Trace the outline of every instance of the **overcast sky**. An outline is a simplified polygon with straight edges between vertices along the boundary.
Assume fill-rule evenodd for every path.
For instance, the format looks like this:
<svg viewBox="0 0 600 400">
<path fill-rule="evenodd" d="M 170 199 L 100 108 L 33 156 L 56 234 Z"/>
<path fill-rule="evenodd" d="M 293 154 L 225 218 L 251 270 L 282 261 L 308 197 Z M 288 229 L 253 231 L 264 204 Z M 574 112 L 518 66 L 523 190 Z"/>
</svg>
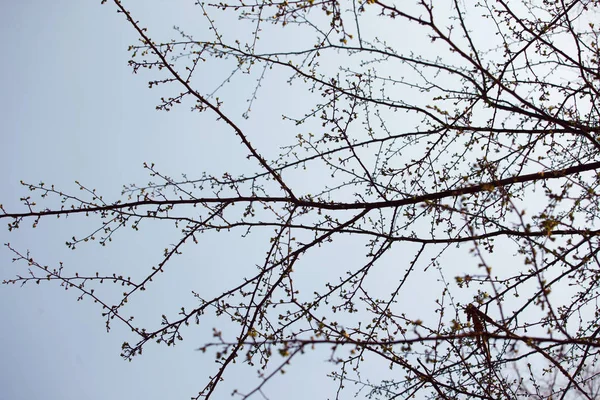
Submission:
<svg viewBox="0 0 600 400">
<path fill-rule="evenodd" d="M 167 113 L 154 111 L 163 89 L 148 90 L 148 75 L 133 75 L 127 64 L 127 47 L 137 41 L 136 33 L 110 2 L 60 0 L 52 1 L 0 1 L 0 29 L 4 42 L 0 78 L 0 188 L 0 202 L 7 211 L 23 209 L 17 200 L 28 193 L 18 182 L 53 184 L 66 192 L 77 192 L 75 181 L 96 190 L 109 201 L 117 200 L 124 184 L 145 183 L 150 179 L 142 163 L 155 163 L 162 173 L 177 177 L 184 173 L 197 177 L 202 172 L 243 171 L 250 164 L 236 136 L 212 119 L 190 112 L 186 105 Z M 151 344 L 130 364 L 119 357 L 123 341 L 136 339 L 116 322 L 107 335 L 100 308 L 85 299 L 78 303 L 76 291 L 65 291 L 54 284 L 0 286 L 0 368 L 0 400 L 149 399 L 185 399 L 196 394 L 206 383 L 208 375 L 216 370 L 213 359 L 194 350 L 210 339 L 211 319 L 207 316 L 202 327 L 184 332 L 184 341 L 173 349 Z M 56 267 L 62 261 L 69 271 L 144 274 L 161 259 L 163 249 L 177 239 L 174 226 L 144 225 L 141 233 L 124 232 L 106 250 L 93 243 L 72 253 L 63 243 L 74 235 L 85 235 L 94 224 L 84 218 L 71 217 L 67 220 L 43 220 L 36 230 L 26 228 L 10 233 L 0 228 L 0 241 L 22 251 L 30 250 L 38 262 Z M 249 259 L 260 259 L 268 243 L 245 242 L 239 235 L 229 235 L 227 239 L 208 237 L 193 251 L 186 251 L 149 291 L 130 311 L 142 325 L 158 326 L 161 313 L 173 313 L 183 305 L 194 305 L 191 289 L 209 296 L 240 280 Z M 200 8 L 185 0 L 132 0 L 124 3 L 157 42 L 175 37 L 172 26 L 205 28 Z M 260 96 L 270 100 L 252 108 L 252 118 L 235 120 L 252 134 L 252 140 L 263 153 L 277 150 L 272 139 L 280 131 L 266 128 L 265 120 L 279 120 L 281 105 L 305 101 L 275 79 L 263 83 Z M 315 377 L 333 369 L 324 363 L 324 354 L 317 352 L 296 360 L 287 373 L 265 391 L 274 399 L 322 398 L 332 388 L 315 383 Z M 337 277 L 341 272 L 323 266 L 343 266 L 350 260 L 364 257 L 364 247 L 349 240 L 343 252 L 333 253 L 318 248 L 304 260 L 305 269 L 298 279 L 328 281 L 328 272 Z M 424 303 L 434 307 L 432 293 L 422 289 L 441 284 L 435 268 L 421 272 L 404 301 L 414 313 Z M 383 293 L 405 272 L 406 254 L 390 251 L 378 284 Z M 9 279 L 24 271 L 24 264 L 10 264 L 11 252 L 3 246 L 0 250 L 0 279 Z M 253 371 L 234 365 L 228 378 L 248 388 L 256 380 Z M 463 272 L 477 264 L 477 260 L 464 258 L 444 268 L 458 267 Z M 216 86 L 226 70 L 208 70 L 206 84 Z M 238 117 L 248 104 L 242 96 L 238 102 L 228 103 Z M 256 81 L 247 78 L 248 86 L 234 84 L 223 90 L 247 92 Z M 120 295 L 120 288 L 106 288 L 105 296 Z M 223 385 L 220 399 L 229 395 L 232 385 Z M 403 42 L 397 46 L 420 46 L 415 40 Z M 298 188 L 309 184 L 306 176 L 298 182 Z M 285 45 L 288 37 L 273 38 Z M 396 68 L 385 63 L 380 70 Z M 383 33 L 397 38 L 397 31 Z"/>
<path fill-rule="evenodd" d="M 18 181 L 48 182 L 74 193 L 76 180 L 93 187 L 114 200 L 124 184 L 149 180 L 142 168 L 143 161 L 155 162 L 167 173 L 189 172 L 198 157 L 211 157 L 210 148 L 221 140 L 216 134 L 210 142 L 199 142 L 197 118 L 185 109 L 164 113 L 154 111 L 158 96 L 148 91 L 146 79 L 136 79 L 127 65 L 127 46 L 136 41 L 134 31 L 110 3 L 102 7 L 99 1 L 0 1 L 0 30 L 4 39 L 3 61 L 0 65 L 1 202 L 7 209 L 17 207 L 18 198 L 26 194 Z M 117 323 L 110 335 L 106 333 L 100 309 L 87 300 L 77 303 L 75 291 L 65 292 L 53 284 L 36 287 L 1 286 L 0 295 L 0 367 L 0 400 L 62 399 L 186 399 L 198 392 L 205 382 L 213 360 L 202 359 L 194 350 L 201 342 L 191 337 L 175 349 L 149 348 L 142 358 L 128 364 L 119 357 L 121 343 L 131 337 Z M 96 247 L 93 259 L 80 259 L 70 254 L 64 243 L 74 232 L 64 224 L 48 223 L 35 231 L 29 229 L 9 234 L 4 228 L 0 232 L 0 239 L 22 250 L 31 249 L 33 255 L 45 264 L 72 261 L 85 264 L 72 269 L 118 272 L 126 262 L 148 267 L 155 263 L 166 243 L 146 237 L 143 241 L 115 246 L 105 253 Z M 154 24 L 154 33 L 173 35 L 171 27 L 177 17 L 182 23 L 199 15 L 189 13 L 190 2 L 153 2 L 153 9 L 142 9 L 139 1 L 130 3 L 147 25 Z M 4 246 L 0 251 L 0 279 L 12 278 L 23 265 L 10 264 L 10 254 Z M 147 299 L 148 307 L 159 307 L 167 296 L 156 296 L 154 305 Z M 151 309 L 154 325 L 161 313 Z M 165 303 L 163 312 L 171 311 Z"/>
<path fill-rule="evenodd" d="M 147 79 L 133 74 L 127 63 L 127 47 L 138 40 L 135 32 L 110 2 L 102 7 L 99 1 L 0 2 L 0 29 L 5 40 L 4 59 L 0 66 L 1 194 L 0 201 L 7 210 L 21 209 L 18 199 L 28 193 L 18 182 L 54 184 L 63 191 L 77 192 L 75 181 L 98 190 L 107 200 L 117 200 L 124 183 L 146 183 L 150 179 L 142 167 L 144 162 L 154 162 L 162 172 L 177 177 L 183 172 L 197 177 L 201 172 L 243 171 L 247 160 L 238 140 L 209 117 L 201 119 L 184 106 L 167 113 L 154 111 L 162 92 L 148 90 Z M 176 349 L 149 345 L 143 356 L 126 363 L 119 355 L 123 341 L 136 339 L 117 323 L 107 335 L 100 308 L 86 299 L 77 303 L 77 292 L 61 290 L 57 284 L 0 287 L 0 367 L 0 400 L 141 399 L 185 399 L 198 393 L 216 369 L 212 354 L 204 356 L 194 350 L 210 339 L 211 319 L 206 317 L 204 329 L 190 330 Z M 144 274 L 160 260 L 163 249 L 173 242 L 173 227 L 145 227 L 143 236 L 127 232 L 106 249 L 91 244 L 82 254 L 68 250 L 64 243 L 74 235 L 83 235 L 91 224 L 84 219 L 44 220 L 36 230 L 25 229 L 10 233 L 0 229 L 0 240 L 23 252 L 29 250 L 40 263 L 54 267 L 63 261 L 67 271 Z M 167 271 L 132 312 L 138 321 L 156 327 L 162 313 L 172 313 L 183 305 L 195 305 L 191 289 L 209 295 L 242 278 L 238 271 L 247 265 L 248 257 L 260 258 L 264 248 L 253 243 L 243 243 L 238 235 L 225 241 L 206 239 L 198 251 L 185 253 L 179 260 L 187 269 Z M 159 41 L 174 37 L 173 24 L 195 26 L 201 19 L 200 9 L 190 1 L 127 1 L 127 5 Z M 290 380 L 309 380 L 326 370 L 322 354 L 303 358 L 290 367 L 290 373 L 265 390 L 269 395 L 286 393 L 285 398 L 311 398 L 323 393 L 324 386 L 302 384 L 302 391 L 288 394 Z M 9 279 L 26 271 L 23 264 L 10 264 L 12 254 L 4 246 L 0 250 L 0 279 Z M 244 388 L 244 380 L 255 382 L 252 369 L 238 375 L 234 366 L 228 379 Z M 276 107 L 255 110 L 256 118 L 243 122 L 260 133 L 261 113 L 272 113 Z M 262 91 L 276 102 L 285 94 L 266 83 Z M 268 152 L 269 139 L 260 134 L 254 139 Z M 219 69 L 206 85 L 218 85 Z M 248 104 L 242 99 L 232 106 L 243 110 Z M 233 385 L 223 385 L 222 395 L 229 395 Z M 182 289 L 181 280 L 191 284 Z M 330 264 L 327 254 L 320 259 Z"/>
</svg>

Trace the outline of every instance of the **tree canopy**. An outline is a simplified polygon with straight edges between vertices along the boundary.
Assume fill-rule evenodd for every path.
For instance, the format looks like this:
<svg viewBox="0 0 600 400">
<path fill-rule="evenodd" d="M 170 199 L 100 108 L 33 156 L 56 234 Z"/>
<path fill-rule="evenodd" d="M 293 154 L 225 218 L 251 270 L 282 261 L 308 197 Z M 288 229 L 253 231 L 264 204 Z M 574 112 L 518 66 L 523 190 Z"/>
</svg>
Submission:
<svg viewBox="0 0 600 400">
<path fill-rule="evenodd" d="M 335 388 L 322 398 L 439 399 L 479 398 L 592 399 L 599 397 L 600 313 L 599 208 L 600 160 L 600 39 L 599 0 L 438 1 L 428 0 L 407 2 L 319 0 L 197 3 L 203 19 L 201 26 L 175 26 L 173 38 L 155 38 L 123 0 L 111 2 L 140 37 L 129 49 L 131 70 L 147 79 L 153 91 L 159 91 L 157 111 L 188 107 L 206 120 L 218 120 L 220 131 L 198 131 L 208 147 L 214 135 L 235 135 L 244 155 L 229 170 L 216 173 L 199 158 L 198 169 L 173 179 L 151 163 L 145 165 L 152 182 L 125 185 L 120 199 L 108 199 L 82 182 L 76 194 L 48 184 L 22 182 L 29 191 L 20 210 L 0 208 L 0 216 L 10 230 L 34 228 L 51 217 L 73 226 L 84 217 L 95 225 L 87 234 L 69 239 L 66 245 L 88 257 L 100 249 L 87 242 L 110 246 L 127 226 L 139 230 L 138 241 L 153 232 L 151 226 L 175 226 L 178 232 L 149 273 L 147 265 L 127 265 L 110 276 L 67 265 L 48 266 L 28 251 L 7 244 L 25 271 L 4 284 L 55 282 L 98 304 L 108 330 L 113 323 L 125 324 L 133 333 L 122 346 L 122 357 L 132 359 L 153 343 L 174 345 L 196 329 L 212 331 L 212 340 L 198 344 L 200 355 L 218 361 L 193 398 L 215 398 L 221 385 L 243 398 L 257 398 L 292 365 L 314 352 L 325 356 Z M 208 297 L 181 273 L 182 287 L 189 284 L 191 302 L 158 317 L 157 325 L 140 326 L 127 307 L 152 295 L 153 282 L 185 252 L 216 251 L 202 244 L 208 236 L 225 243 L 249 243 L 261 253 L 249 252 L 239 276 L 209 282 L 221 292 Z M 237 388 L 230 372 L 234 363 L 243 364 L 248 374 L 258 371 L 257 385 Z M 101 284 L 123 286 L 121 298 L 103 297 Z M 217 149 L 223 158 L 236 156 L 239 150 Z M 277 87 L 278 98 L 262 95 L 266 87 Z"/>
</svg>

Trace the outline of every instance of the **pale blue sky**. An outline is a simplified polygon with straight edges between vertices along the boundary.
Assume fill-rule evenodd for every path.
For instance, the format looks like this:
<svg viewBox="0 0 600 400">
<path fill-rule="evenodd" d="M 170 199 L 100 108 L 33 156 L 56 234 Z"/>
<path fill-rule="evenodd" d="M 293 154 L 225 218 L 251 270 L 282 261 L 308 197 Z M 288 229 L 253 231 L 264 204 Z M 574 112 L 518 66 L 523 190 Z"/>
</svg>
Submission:
<svg viewBox="0 0 600 400">
<path fill-rule="evenodd" d="M 161 172 L 176 177 L 183 173 L 196 178 L 204 171 L 239 173 L 255 166 L 229 128 L 217 123 L 212 116 L 193 114 L 185 104 L 168 113 L 154 111 L 159 98 L 180 90 L 161 87 L 148 91 L 147 79 L 156 79 L 156 75 L 133 74 L 127 65 L 127 47 L 138 40 L 133 29 L 109 2 L 60 0 L 50 2 L 28 1 L 0 3 L 0 31 L 4 40 L 3 61 L 0 65 L 1 202 L 7 210 L 19 210 L 18 198 L 28 194 L 18 181 L 53 183 L 63 191 L 76 192 L 75 180 L 95 189 L 109 201 L 116 200 L 124 183 L 144 184 L 150 179 L 142 167 L 144 162 L 155 163 Z M 150 345 L 130 364 L 119 357 L 121 342 L 136 339 L 117 323 L 107 335 L 100 309 L 87 300 L 76 302 L 77 292 L 61 290 L 56 284 L 0 287 L 0 368 L 0 400 L 151 399 L 186 399 L 196 394 L 216 370 L 212 356 L 193 351 L 209 340 L 214 320 L 207 316 L 200 327 L 183 332 L 185 340 L 174 348 Z M 178 239 L 175 227 L 144 223 L 140 233 L 119 232 L 114 243 L 105 249 L 91 243 L 72 253 L 63 243 L 72 236 L 86 234 L 94 224 L 84 218 L 70 217 L 66 220 L 43 220 L 36 230 L 25 228 L 12 233 L 0 228 L 0 243 L 8 242 L 21 251 L 31 250 L 38 262 L 54 266 L 63 261 L 68 271 L 118 273 L 145 276 L 150 267 L 160 261 L 163 249 Z M 239 281 L 264 253 L 269 240 L 245 241 L 238 234 L 207 236 L 194 249 L 187 249 L 129 310 L 141 325 L 158 326 L 162 313 L 173 315 L 182 305 L 193 306 L 192 289 L 208 297 Z M 254 77 L 235 78 L 222 92 L 230 101 L 225 105 L 251 140 L 267 157 L 279 152 L 279 134 L 292 138 L 298 133 L 280 120 L 283 106 L 293 109 L 314 100 L 304 87 L 290 89 L 275 68 L 263 83 L 259 95 L 263 101 L 254 106 L 249 121 L 240 117 L 256 82 Z M 175 37 L 174 24 L 206 34 L 206 22 L 192 0 L 130 0 L 125 4 L 158 43 Z M 333 398 L 332 382 L 322 376 L 335 368 L 324 363 L 328 353 L 316 351 L 296 360 L 287 373 L 264 390 L 273 399 Z M 337 253 L 327 247 L 316 249 L 303 258 L 303 266 L 295 281 L 312 289 L 345 273 L 346 265 L 365 258 L 364 240 L 336 239 Z M 435 291 L 443 285 L 437 269 L 417 270 L 406 292 L 400 293 L 399 302 L 405 311 L 421 318 L 421 307 L 435 308 Z M 389 293 L 404 273 L 418 245 L 403 245 L 388 252 L 370 284 L 383 293 Z M 240 363 L 231 368 L 217 398 L 228 398 L 234 385 L 251 389 L 256 373 Z M 475 270 L 478 260 L 450 248 L 445 258 L 447 275 Z M 0 247 L 0 281 L 23 273 L 23 264 L 10 264 L 10 252 Z M 231 70 L 206 63 L 206 93 L 214 89 Z M 381 33 L 401 52 L 422 46 L 417 40 L 404 40 L 392 27 Z M 315 172 L 285 171 L 299 192 L 315 183 Z M 271 44 L 283 48 L 300 40 L 291 28 L 271 38 Z M 365 376 L 392 377 L 386 366 L 383 370 L 364 368 Z M 396 113 L 399 129 L 406 129 L 416 118 Z M 385 63 L 378 66 L 382 75 L 398 70 L 399 64 Z M 243 35 L 244 23 L 230 23 L 228 33 Z M 506 250 L 493 262 L 505 266 L 510 255 Z M 120 295 L 120 288 L 102 287 L 108 297 Z M 374 23 L 363 30 L 380 29 Z M 436 47 L 425 48 L 435 54 Z"/>
<path fill-rule="evenodd" d="M 146 81 L 133 75 L 127 65 L 127 46 L 136 40 L 134 32 L 112 5 L 101 6 L 99 1 L 63 1 L 48 2 L 30 1 L 0 2 L 0 30 L 4 39 L 0 78 L 1 200 L 6 208 L 15 207 L 18 197 L 26 193 L 18 183 L 21 179 L 35 182 L 44 181 L 74 192 L 74 179 L 93 186 L 109 197 L 116 198 L 123 184 L 149 180 L 142 168 L 143 161 L 153 161 L 169 173 L 190 172 L 197 157 L 210 157 L 210 148 L 222 139 L 215 135 L 207 142 L 198 140 L 197 117 L 183 108 L 167 114 L 153 111 L 158 95 L 148 91 Z M 121 343 L 128 338 L 127 333 L 117 323 L 111 333 L 106 335 L 99 309 L 86 300 L 77 304 L 73 290 L 65 293 L 55 285 L 22 288 L 3 286 L 0 292 L 0 315 L 3 327 L 0 331 L 0 400 L 62 399 L 144 399 L 188 398 L 199 390 L 209 371 L 203 368 L 213 365 L 193 350 L 200 344 L 191 337 L 175 349 L 149 348 L 142 358 L 128 364 L 119 357 Z M 62 243 L 75 233 L 64 224 L 42 224 L 40 231 L 24 230 L 10 235 L 4 228 L 0 233 L 1 243 L 8 242 L 21 249 L 31 249 L 40 262 L 75 261 L 87 263 L 79 270 L 119 271 L 123 267 L 114 263 L 138 262 L 144 254 L 159 255 L 164 243 L 153 246 L 146 236 L 143 248 L 135 253 L 117 243 L 108 253 L 96 247 L 93 259 L 74 258 Z M 154 9 L 146 10 L 132 2 L 147 23 L 172 36 L 168 8 L 179 13 L 178 18 L 194 18 L 182 7 L 159 7 L 173 2 L 154 2 Z M 1 260 L 0 278 L 11 278 L 21 266 L 8 263 L 10 253 L 4 247 L 0 250 Z M 153 323 L 161 316 L 152 312 Z M 156 303 L 165 302 L 165 297 L 160 297 Z"/>
<path fill-rule="evenodd" d="M 133 38 L 131 30 L 111 7 L 101 7 L 99 2 L 50 1 L 3 2 L 0 6 L 0 29 L 5 42 L 3 62 L 0 67 L 1 96 L 2 174 L 3 202 L 6 207 L 13 205 L 24 192 L 18 184 L 19 180 L 45 181 L 73 189 L 73 181 L 79 179 L 113 195 L 118 193 L 121 184 L 139 176 L 144 157 L 163 158 L 155 145 L 160 132 L 149 128 L 170 126 L 167 116 L 149 112 L 153 101 L 143 94 L 144 81 L 132 79 L 126 64 L 126 47 Z M 164 398 L 164 387 L 169 386 L 175 398 L 186 398 L 194 391 L 191 377 L 196 371 L 193 357 L 188 358 L 189 368 L 173 374 L 157 374 L 178 357 L 164 359 L 169 354 L 148 354 L 150 359 L 135 363 L 124 363 L 118 356 L 122 338 L 117 334 L 106 335 L 98 310 L 90 304 L 79 304 L 74 301 L 74 292 L 66 293 L 50 285 L 38 287 L 3 287 L 0 291 L 0 313 L 3 321 L 0 336 L 0 398 L 9 400 L 44 399 Z M 21 248 L 29 248 L 46 263 L 63 259 L 66 248 L 58 244 L 58 235 L 67 233 L 64 226 L 43 227 L 35 244 L 30 241 L 39 232 L 31 231 L 9 235 L 4 229 L 0 234 L 3 243 L 8 241 Z M 16 272 L 17 265 L 10 265 L 8 251 L 3 247 L 1 278 L 8 278 Z M 103 256 L 87 262 L 101 268 Z M 57 238 L 57 243 L 49 243 L 47 231 Z"/>
<path fill-rule="evenodd" d="M 203 171 L 219 172 L 244 169 L 245 156 L 237 139 L 210 118 L 202 118 L 182 106 L 166 114 L 153 111 L 163 91 L 147 89 L 147 78 L 133 75 L 128 65 L 127 47 L 138 40 L 132 28 L 110 3 L 101 7 L 100 1 L 78 2 L 65 0 L 49 2 L 3 2 L 0 6 L 0 30 L 5 41 L 3 62 L 0 66 L 0 110 L 2 203 L 6 209 L 19 208 L 18 198 L 27 194 L 18 181 L 44 182 L 74 193 L 76 180 L 96 189 L 108 199 L 117 199 L 123 184 L 148 182 L 149 177 L 142 167 L 143 162 L 154 162 L 165 173 L 177 176 L 184 172 L 196 177 Z M 54 284 L 43 285 L 2 286 L 0 292 L 0 316 L 3 328 L 0 332 L 0 400 L 149 399 L 185 399 L 197 393 L 216 369 L 211 355 L 203 356 L 194 350 L 210 339 L 211 319 L 206 319 L 204 329 L 192 329 L 175 349 L 150 345 L 142 356 L 129 363 L 119 357 L 122 341 L 136 339 L 117 323 L 107 335 L 100 309 L 87 300 L 77 303 L 75 291 L 66 292 Z M 84 250 L 83 257 L 67 249 L 63 242 L 91 225 L 85 219 L 42 222 L 37 230 L 25 229 L 11 233 L 0 229 L 0 240 L 26 252 L 27 248 L 43 264 L 55 265 L 62 260 L 70 270 L 136 273 L 135 268 L 148 269 L 158 261 L 163 250 L 172 240 L 173 228 L 146 230 L 144 236 L 126 233 L 105 250 L 95 246 Z M 172 313 L 182 305 L 194 305 L 190 289 L 207 293 L 218 291 L 213 274 L 222 285 L 240 280 L 239 269 L 248 256 L 260 255 L 262 248 L 233 237 L 226 242 L 205 240 L 203 247 L 214 251 L 184 254 L 181 263 L 187 270 L 167 272 L 132 313 L 151 326 L 158 325 L 161 313 Z M 156 38 L 173 38 L 172 24 L 192 25 L 200 19 L 200 10 L 190 1 L 156 2 L 132 1 L 126 3 Z M 287 391 L 286 380 L 299 377 L 290 371 L 303 371 L 304 380 L 321 371 L 321 355 L 300 360 L 277 385 L 266 390 L 270 394 Z M 23 271 L 23 265 L 9 263 L 10 253 L 4 246 L 0 250 L 0 279 L 8 279 Z M 322 387 L 305 384 L 297 399 L 321 393 Z M 243 387 L 244 379 L 255 377 L 252 371 L 237 375 L 232 367 L 231 381 Z M 228 397 L 233 385 L 223 385 L 222 395 Z M 276 96 L 284 96 L 275 88 L 266 86 Z M 194 284 L 181 289 L 181 279 Z M 247 126 L 260 123 L 260 114 L 256 121 L 246 121 Z M 214 86 L 218 83 L 212 76 L 206 83 Z M 269 139 L 258 136 L 264 148 Z M 240 165 L 231 164 L 234 159 L 242 160 Z M 247 105 L 241 100 L 240 110 Z"/>
</svg>

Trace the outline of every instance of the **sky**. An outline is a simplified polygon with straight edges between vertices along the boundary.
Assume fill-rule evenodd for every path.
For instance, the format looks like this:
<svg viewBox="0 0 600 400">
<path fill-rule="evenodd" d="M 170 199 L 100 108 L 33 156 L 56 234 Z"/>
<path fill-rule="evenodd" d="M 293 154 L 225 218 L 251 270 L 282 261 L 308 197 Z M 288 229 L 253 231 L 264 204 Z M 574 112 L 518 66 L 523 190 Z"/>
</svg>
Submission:
<svg viewBox="0 0 600 400">
<path fill-rule="evenodd" d="M 23 209 L 18 198 L 29 195 L 20 182 L 53 184 L 66 192 L 78 192 L 76 181 L 113 201 L 119 198 L 123 185 L 133 183 L 144 184 L 151 179 L 142 165 L 154 162 L 161 172 L 177 178 L 184 172 L 196 178 L 202 171 L 239 173 L 253 166 L 236 136 L 212 118 L 190 112 L 186 104 L 169 112 L 154 111 L 160 97 L 174 93 L 167 88 L 148 89 L 149 74 L 132 74 L 127 47 L 137 41 L 137 34 L 110 2 L 57 0 L 52 2 L 25 0 L 16 2 L 0 2 L 0 32 L 4 40 L 4 62 L 0 64 L 0 202 L 7 211 Z M 143 399 L 186 399 L 197 394 L 216 367 L 211 355 L 205 356 L 195 350 L 211 339 L 212 319 L 208 316 L 200 327 L 183 332 L 185 340 L 174 348 L 148 345 L 143 355 L 127 363 L 120 356 L 122 342 L 136 339 L 116 322 L 108 334 L 99 308 L 86 298 L 77 302 L 77 292 L 42 282 L 38 285 L 0 285 L 0 369 L 0 400 Z M 74 216 L 66 220 L 43 220 L 36 229 L 25 228 L 12 232 L 0 228 L 0 241 L 26 253 L 45 265 L 58 266 L 62 261 L 67 271 L 99 271 L 105 275 L 123 271 L 142 278 L 161 258 L 163 249 L 178 238 L 176 228 L 156 223 L 143 226 L 141 232 L 119 232 L 115 241 L 106 248 L 87 243 L 73 253 L 63 244 L 74 235 L 84 235 L 95 226 L 92 221 Z M 185 251 L 138 302 L 127 309 L 141 325 L 157 326 L 161 315 L 194 303 L 191 289 L 208 298 L 241 280 L 250 260 L 261 259 L 269 241 L 248 242 L 236 234 L 221 237 L 207 236 L 193 250 Z M 269 100 L 252 105 L 251 119 L 241 118 L 257 78 L 236 77 L 220 92 L 227 97 L 247 93 L 224 106 L 267 157 L 280 151 L 272 137 L 282 134 L 279 118 L 284 105 L 300 109 L 315 99 L 310 94 L 293 91 L 276 71 L 267 71 L 270 79 L 261 82 L 260 97 Z M 208 28 L 199 8 L 185 0 L 127 0 L 125 5 L 158 42 L 175 37 L 173 23 L 202 32 Z M 334 368 L 324 363 L 326 355 L 316 351 L 296 360 L 287 373 L 264 390 L 272 399 L 324 398 L 322 393 L 331 393 L 331 382 L 316 379 Z M 341 239 L 342 253 L 319 248 L 303 259 L 303 268 L 296 277 L 300 285 L 337 278 L 345 265 L 364 256 L 363 242 Z M 434 296 L 422 287 L 439 286 L 441 278 L 434 267 L 415 274 L 410 290 L 398 300 L 416 314 L 425 303 L 432 307 Z M 403 274 L 407 255 L 395 249 L 386 256 L 375 280 L 367 282 L 387 294 Z M 12 253 L 4 246 L 0 248 L 0 281 L 24 272 L 23 263 L 11 263 Z M 447 271 L 476 270 L 477 259 L 456 258 L 457 249 L 449 249 Z M 227 378 L 245 388 L 256 382 L 254 372 L 236 364 Z M 206 92 L 216 89 L 229 70 L 206 64 Z M 285 178 L 295 180 L 298 191 L 309 190 L 316 177 L 291 170 Z M 400 41 L 396 31 L 380 32 L 405 52 L 422 45 L 416 41 Z M 300 40 L 289 30 L 271 39 L 271 43 L 285 49 L 291 39 Z M 109 299 L 120 296 L 119 288 L 100 288 Z M 247 25 L 228 25 L 230 35 L 242 34 Z M 224 384 L 216 399 L 229 397 L 232 385 Z M 399 66 L 388 63 L 379 65 L 381 76 Z M 500 266 L 510 263 L 508 253 L 493 260 Z M 384 377 L 387 371 L 365 371 Z"/>
<path fill-rule="evenodd" d="M 20 182 L 53 184 L 66 192 L 77 192 L 77 181 L 108 199 L 117 200 L 124 184 L 149 182 L 150 178 L 142 166 L 144 162 L 155 163 L 165 175 L 180 176 L 181 172 L 196 176 L 203 172 L 244 171 L 247 161 L 238 139 L 211 118 L 201 118 L 182 106 L 167 113 L 154 111 L 163 89 L 148 90 L 147 77 L 134 75 L 128 65 L 128 46 L 137 42 L 136 33 L 110 2 L 102 6 L 99 1 L 0 2 L 0 31 L 5 41 L 4 53 L 7 61 L 0 64 L 1 204 L 8 210 L 22 209 L 18 199 L 28 194 Z M 143 399 L 186 399 L 196 395 L 216 368 L 212 354 L 204 357 L 196 349 L 211 339 L 211 319 L 205 319 L 205 326 L 184 334 L 185 340 L 174 348 L 149 345 L 142 356 L 128 362 L 119 357 L 123 341 L 136 339 L 117 323 L 107 334 L 101 309 L 86 299 L 77 302 L 77 292 L 64 290 L 56 284 L 1 285 L 0 290 L 0 315 L 3 327 L 0 331 L 0 400 Z M 84 219 L 44 220 L 35 230 L 27 228 L 11 232 L 0 230 L 0 241 L 30 254 L 42 264 L 56 267 L 62 261 L 68 270 L 143 274 L 160 260 L 163 249 L 173 241 L 174 227 L 145 227 L 144 236 L 125 231 L 107 249 L 94 245 L 72 252 L 63 244 L 74 235 L 83 234 L 94 225 Z M 167 271 L 132 312 L 138 320 L 157 327 L 162 313 L 172 313 L 182 305 L 195 305 L 191 289 L 209 295 L 238 280 L 248 257 L 261 257 L 264 248 L 234 236 L 226 240 L 204 238 L 199 250 L 182 254 L 179 265 L 187 268 Z M 200 10 L 190 1 L 129 1 L 125 4 L 156 38 L 174 38 L 173 23 L 192 26 L 201 19 Z M 298 370 L 306 380 L 325 371 L 322 355 L 308 356 L 289 367 L 289 373 L 265 391 L 270 395 L 287 392 Z M 279 88 L 266 82 L 261 92 L 275 100 L 270 107 L 253 109 L 255 117 L 239 123 L 263 133 L 260 121 L 273 112 L 284 95 Z M 14 255 L 3 245 L 0 249 L 0 280 L 10 279 L 27 271 L 22 264 L 9 262 Z M 285 395 L 288 399 L 319 396 L 325 386 L 302 384 L 302 391 Z M 257 381 L 252 370 L 238 375 L 234 365 L 230 380 L 243 387 Z M 265 151 L 275 150 L 264 133 L 252 140 Z M 215 70 L 206 85 L 217 88 L 220 70 Z M 244 111 L 248 103 L 242 99 L 231 107 Z M 224 385 L 220 396 L 229 397 L 233 385 Z M 181 289 L 181 279 L 192 285 Z M 329 254 L 321 258 L 328 263 Z"/>
<path fill-rule="evenodd" d="M 200 141 L 197 119 L 185 109 L 164 113 L 154 111 L 158 96 L 149 92 L 145 79 L 136 79 L 127 65 L 127 47 L 137 40 L 133 30 L 111 4 L 101 6 L 99 1 L 59 1 L 49 2 L 30 1 L 0 2 L 0 30 L 5 42 L 3 62 L 0 66 L 1 203 L 7 208 L 16 207 L 19 197 L 27 195 L 19 181 L 47 182 L 70 191 L 76 191 L 75 180 L 92 186 L 107 197 L 116 198 L 124 184 L 148 181 L 148 176 L 142 167 L 144 161 L 154 162 L 168 172 L 188 172 L 194 168 L 196 157 L 213 158 L 208 164 L 220 167 L 210 150 L 216 144 L 231 145 L 217 136 Z M 0 332 L 0 400 L 40 399 L 64 399 L 189 398 L 200 390 L 212 361 L 203 360 L 194 350 L 200 344 L 191 337 L 175 349 L 149 349 L 144 357 L 129 363 L 119 357 L 121 345 L 128 333 L 118 325 L 107 335 L 99 309 L 86 300 L 77 303 L 74 291 L 66 292 L 55 285 L 28 285 L 22 288 L 3 285 L 0 291 L 0 316 L 3 328 Z M 119 263 L 139 262 L 142 254 L 158 255 L 165 244 L 146 239 L 137 243 L 134 237 L 130 247 L 116 245 L 106 253 L 96 249 L 92 259 L 82 259 L 70 254 L 64 243 L 73 233 L 66 225 L 48 222 L 36 230 L 27 229 L 10 235 L 5 228 L 0 233 L 1 243 L 9 242 L 25 252 L 28 248 L 42 263 L 85 262 L 84 269 L 119 271 Z M 173 13 L 182 19 L 198 17 L 186 12 L 185 2 L 177 2 L 179 7 L 164 7 L 169 2 L 159 1 L 148 11 L 137 2 L 138 15 L 170 35 Z M 20 266 L 10 263 L 11 255 L 4 246 L 0 250 L 0 279 L 12 278 Z M 155 305 L 148 299 L 148 306 L 166 307 L 158 297 Z"/>
</svg>

